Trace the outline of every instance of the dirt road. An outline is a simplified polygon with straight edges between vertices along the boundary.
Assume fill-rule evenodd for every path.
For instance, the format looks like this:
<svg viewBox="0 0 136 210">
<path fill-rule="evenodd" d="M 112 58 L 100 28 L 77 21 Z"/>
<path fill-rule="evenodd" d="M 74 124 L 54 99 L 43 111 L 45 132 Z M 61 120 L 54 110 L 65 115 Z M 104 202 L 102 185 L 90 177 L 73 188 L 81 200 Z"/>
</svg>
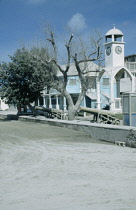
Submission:
<svg viewBox="0 0 136 210">
<path fill-rule="evenodd" d="M 14 121 L 8 122 L 0 122 L 0 210 L 131 210 L 136 210 L 136 149 L 116 146 L 111 144 L 107 144 L 93 140 L 87 135 L 81 132 L 41 124 L 20 122 Z"/>
</svg>

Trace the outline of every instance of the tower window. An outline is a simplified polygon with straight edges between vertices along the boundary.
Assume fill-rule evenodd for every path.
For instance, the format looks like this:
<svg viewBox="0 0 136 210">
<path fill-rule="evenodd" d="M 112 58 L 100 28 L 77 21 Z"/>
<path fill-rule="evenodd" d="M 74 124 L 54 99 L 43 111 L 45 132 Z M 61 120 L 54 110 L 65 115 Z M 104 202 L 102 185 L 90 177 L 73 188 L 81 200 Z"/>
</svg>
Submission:
<svg viewBox="0 0 136 210">
<path fill-rule="evenodd" d="M 111 42 L 112 42 L 112 36 L 107 36 L 106 39 L 106 43 Z"/>
<path fill-rule="evenodd" d="M 121 42 L 122 41 L 122 37 L 120 36 L 116 36 L 114 37 L 115 41 Z"/>
</svg>

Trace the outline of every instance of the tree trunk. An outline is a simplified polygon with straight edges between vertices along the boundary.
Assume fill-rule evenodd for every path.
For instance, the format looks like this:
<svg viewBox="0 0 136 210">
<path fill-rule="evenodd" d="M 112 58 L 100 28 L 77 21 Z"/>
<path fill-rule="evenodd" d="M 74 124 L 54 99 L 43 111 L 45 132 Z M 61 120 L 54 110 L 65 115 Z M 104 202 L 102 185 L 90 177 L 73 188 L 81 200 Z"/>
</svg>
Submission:
<svg viewBox="0 0 136 210">
<path fill-rule="evenodd" d="M 76 110 L 71 96 L 70 93 L 68 93 L 66 89 L 64 90 L 63 91 L 63 96 L 67 99 L 68 109 L 68 120 L 74 120 L 75 118 Z"/>
<path fill-rule="evenodd" d="M 33 117 L 34 116 L 38 115 L 38 112 L 35 108 L 35 106 L 33 106 L 30 104 L 28 104 L 28 106 L 32 112 L 33 113 Z"/>
<path fill-rule="evenodd" d="M 69 106 L 68 111 L 68 120 L 74 120 L 75 118 L 76 111 L 74 107 L 73 106 Z"/>
</svg>

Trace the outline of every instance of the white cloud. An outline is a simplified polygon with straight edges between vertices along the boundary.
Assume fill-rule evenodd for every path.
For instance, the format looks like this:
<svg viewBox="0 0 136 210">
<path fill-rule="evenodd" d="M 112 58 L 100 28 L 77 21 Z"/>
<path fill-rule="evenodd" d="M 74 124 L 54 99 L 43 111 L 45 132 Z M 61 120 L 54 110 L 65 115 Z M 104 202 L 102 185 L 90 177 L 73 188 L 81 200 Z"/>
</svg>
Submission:
<svg viewBox="0 0 136 210">
<path fill-rule="evenodd" d="M 76 13 L 76 14 L 72 16 L 72 18 L 68 21 L 68 25 L 72 31 L 75 30 L 73 31 L 77 30 L 75 31 L 80 32 L 84 30 L 87 26 L 86 21 L 83 15 L 79 13 Z"/>
<path fill-rule="evenodd" d="M 45 0 L 28 0 L 28 3 L 33 4 L 39 4 L 47 1 Z"/>
</svg>

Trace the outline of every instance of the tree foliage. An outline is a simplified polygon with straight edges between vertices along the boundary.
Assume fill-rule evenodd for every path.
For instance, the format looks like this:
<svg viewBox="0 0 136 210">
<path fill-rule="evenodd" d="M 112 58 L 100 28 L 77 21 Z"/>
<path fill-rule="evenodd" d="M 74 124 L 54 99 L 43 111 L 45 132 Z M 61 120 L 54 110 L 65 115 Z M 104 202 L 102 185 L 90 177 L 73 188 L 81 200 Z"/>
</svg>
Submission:
<svg viewBox="0 0 136 210">
<path fill-rule="evenodd" d="M 45 61 L 49 59 L 48 53 L 46 49 L 44 48 L 38 48 L 34 47 L 29 50 L 25 48 L 17 49 L 13 56 L 10 56 L 11 60 L 11 62 L 7 63 L 2 63 L 0 72 L 1 84 L 1 96 L 6 99 L 8 104 L 20 104 L 27 105 L 35 101 L 40 95 L 40 93 L 44 88 L 47 82 L 49 85 L 50 78 L 54 76 L 55 74 L 55 70 L 54 68 L 51 72 L 50 70 L 51 64 L 47 66 L 43 65 L 43 63 L 38 61 L 41 60 Z"/>
</svg>

